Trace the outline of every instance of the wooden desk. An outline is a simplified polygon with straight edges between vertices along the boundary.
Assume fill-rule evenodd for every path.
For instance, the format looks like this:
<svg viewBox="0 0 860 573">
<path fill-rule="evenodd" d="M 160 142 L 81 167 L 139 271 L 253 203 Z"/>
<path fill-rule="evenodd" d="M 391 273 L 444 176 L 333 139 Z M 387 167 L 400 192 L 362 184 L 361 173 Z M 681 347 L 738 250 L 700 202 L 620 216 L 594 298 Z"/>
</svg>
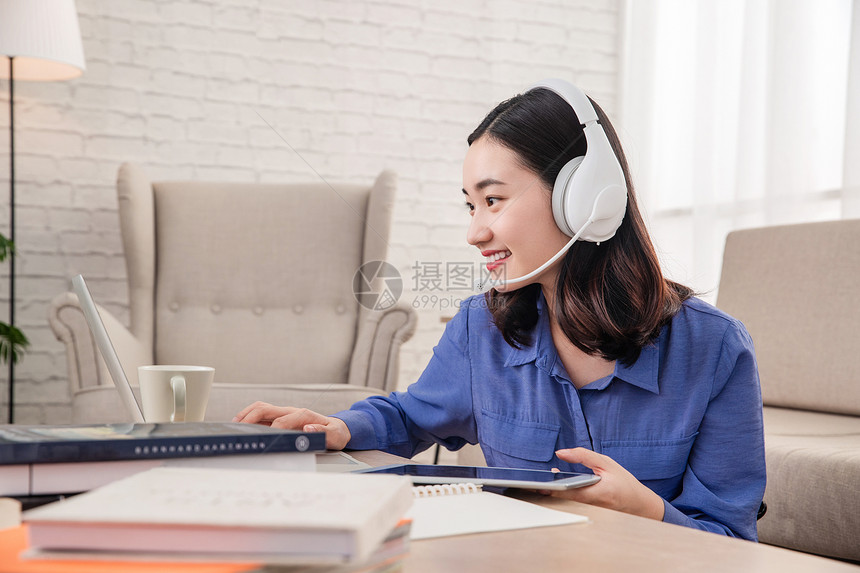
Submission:
<svg viewBox="0 0 860 573">
<path fill-rule="evenodd" d="M 837 561 L 772 546 L 735 539 L 574 502 L 524 492 L 516 497 L 555 509 L 589 516 L 590 523 L 469 535 L 412 542 L 404 570 L 408 573 L 441 572 L 497 573 L 511 571 L 565 571 L 634 572 L 705 571 L 740 572 L 860 572 L 860 567 Z M 353 457 L 374 466 L 403 462 L 403 458 L 379 452 L 357 452 L 349 452 Z"/>
</svg>

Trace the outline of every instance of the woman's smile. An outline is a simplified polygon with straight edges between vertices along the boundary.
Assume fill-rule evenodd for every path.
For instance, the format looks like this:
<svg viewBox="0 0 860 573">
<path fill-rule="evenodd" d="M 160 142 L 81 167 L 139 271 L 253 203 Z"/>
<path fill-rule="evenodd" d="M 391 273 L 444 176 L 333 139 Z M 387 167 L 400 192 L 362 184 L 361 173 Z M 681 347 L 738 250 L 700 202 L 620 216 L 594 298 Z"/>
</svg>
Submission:
<svg viewBox="0 0 860 573">
<path fill-rule="evenodd" d="M 510 250 L 486 250 L 481 253 L 486 259 L 487 262 L 486 267 L 488 271 L 492 271 L 505 264 L 512 254 Z"/>
</svg>

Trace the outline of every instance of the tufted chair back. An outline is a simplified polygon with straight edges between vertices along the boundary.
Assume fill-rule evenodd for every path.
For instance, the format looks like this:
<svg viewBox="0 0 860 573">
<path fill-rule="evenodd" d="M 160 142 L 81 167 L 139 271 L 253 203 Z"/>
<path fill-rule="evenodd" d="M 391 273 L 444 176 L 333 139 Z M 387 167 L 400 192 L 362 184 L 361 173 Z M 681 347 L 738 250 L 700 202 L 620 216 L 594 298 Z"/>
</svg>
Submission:
<svg viewBox="0 0 860 573">
<path fill-rule="evenodd" d="M 395 174 L 383 171 L 372 186 L 312 184 L 291 185 L 195 182 L 151 182 L 138 165 L 124 164 L 118 174 L 119 216 L 128 274 L 131 335 L 136 342 L 135 352 L 119 352 L 129 379 L 136 385 L 138 363 L 208 365 L 216 369 L 216 381 L 207 415 L 208 419 L 227 419 L 241 407 L 257 399 L 333 411 L 367 395 L 396 389 L 398 348 L 415 330 L 415 314 L 406 304 L 375 311 L 358 304 L 353 293 L 353 277 L 364 262 L 385 260 L 396 184 Z M 88 380 L 79 380 L 79 390 L 88 387 Z M 108 383 L 102 370 L 99 385 Z M 332 402 L 325 393 L 338 396 Z"/>
</svg>

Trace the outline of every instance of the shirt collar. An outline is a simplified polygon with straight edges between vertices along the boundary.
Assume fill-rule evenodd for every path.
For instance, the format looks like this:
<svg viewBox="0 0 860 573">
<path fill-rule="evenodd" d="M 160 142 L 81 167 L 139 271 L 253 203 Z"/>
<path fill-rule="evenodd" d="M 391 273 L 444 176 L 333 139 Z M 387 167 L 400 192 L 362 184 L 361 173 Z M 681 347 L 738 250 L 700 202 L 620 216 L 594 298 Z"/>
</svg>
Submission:
<svg viewBox="0 0 860 573">
<path fill-rule="evenodd" d="M 630 366 L 625 365 L 617 361 L 614 376 L 619 379 L 650 392 L 654 394 L 659 394 L 658 376 L 659 362 L 659 349 L 663 339 L 663 334 L 661 334 L 656 341 L 642 348 L 639 358 Z"/>
<path fill-rule="evenodd" d="M 663 332 L 657 340 L 643 348 L 638 359 L 633 364 L 628 366 L 617 361 L 613 376 L 595 382 L 597 386 L 588 386 L 589 389 L 602 390 L 615 378 L 655 394 L 659 394 L 658 378 L 659 356 L 659 348 L 664 338 Z M 549 321 L 545 298 L 542 293 L 537 300 L 538 321 L 532 332 L 532 344 L 518 349 L 511 347 L 504 365 L 508 367 L 521 365 L 537 361 L 540 357 L 546 362 L 550 356 L 556 355 L 549 327 Z"/>
</svg>

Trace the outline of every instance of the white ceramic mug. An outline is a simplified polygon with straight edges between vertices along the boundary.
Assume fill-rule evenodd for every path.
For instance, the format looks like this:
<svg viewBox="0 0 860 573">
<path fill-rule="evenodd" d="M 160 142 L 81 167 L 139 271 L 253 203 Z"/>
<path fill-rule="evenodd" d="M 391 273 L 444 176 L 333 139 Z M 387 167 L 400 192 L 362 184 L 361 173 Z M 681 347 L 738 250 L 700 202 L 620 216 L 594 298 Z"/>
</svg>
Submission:
<svg viewBox="0 0 860 573">
<path fill-rule="evenodd" d="M 149 423 L 203 421 L 208 401 L 210 390 L 214 380 L 214 369 L 210 367 L 178 365 L 152 365 L 138 367 L 138 375 L 144 418 Z"/>
</svg>

